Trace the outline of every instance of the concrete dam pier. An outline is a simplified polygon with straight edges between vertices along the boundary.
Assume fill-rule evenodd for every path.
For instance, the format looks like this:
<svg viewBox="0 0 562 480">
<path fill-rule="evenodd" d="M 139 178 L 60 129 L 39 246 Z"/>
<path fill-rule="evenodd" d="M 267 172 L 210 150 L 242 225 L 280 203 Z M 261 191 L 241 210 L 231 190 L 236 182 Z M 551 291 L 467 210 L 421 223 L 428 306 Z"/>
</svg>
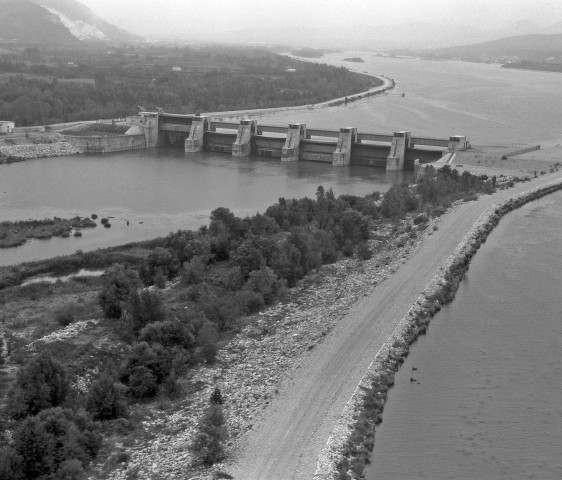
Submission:
<svg viewBox="0 0 562 480">
<path fill-rule="evenodd" d="M 287 126 L 259 125 L 257 120 L 242 120 L 238 123 L 218 121 L 206 116 L 172 114 L 157 112 L 140 112 L 138 116 L 129 118 L 130 125 L 139 127 L 146 137 L 146 148 L 170 145 L 182 147 L 187 154 L 204 151 L 219 152 L 238 157 L 253 155 L 278 158 L 282 161 L 313 161 L 329 163 L 335 166 L 362 165 L 380 167 L 390 171 L 413 170 L 415 161 L 420 164 L 437 161 L 448 153 L 467 148 L 468 144 L 465 136 L 453 136 L 446 139 L 412 136 L 410 132 L 402 131 L 391 134 L 361 133 L 354 127 L 344 127 L 337 130 L 313 129 L 302 123 L 292 123 Z"/>
</svg>

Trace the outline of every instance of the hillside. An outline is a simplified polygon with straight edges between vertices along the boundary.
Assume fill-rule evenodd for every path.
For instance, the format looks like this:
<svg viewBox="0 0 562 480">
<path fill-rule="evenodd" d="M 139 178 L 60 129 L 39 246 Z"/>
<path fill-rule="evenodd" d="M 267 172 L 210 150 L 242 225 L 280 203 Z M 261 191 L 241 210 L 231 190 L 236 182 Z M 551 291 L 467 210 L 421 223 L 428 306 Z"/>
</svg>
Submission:
<svg viewBox="0 0 562 480">
<path fill-rule="evenodd" d="M 496 40 L 471 45 L 457 46 L 433 50 L 428 56 L 440 58 L 459 58 L 463 60 L 482 61 L 522 61 L 543 62 L 549 58 L 562 56 L 562 34 L 529 34 L 503 38 Z"/>
<path fill-rule="evenodd" d="M 140 37 L 133 35 L 110 24 L 95 15 L 91 10 L 74 0 L 0 0 L 0 40 L 27 44 L 70 45 L 75 45 L 83 41 L 101 41 L 126 42 L 139 41 Z"/>
</svg>

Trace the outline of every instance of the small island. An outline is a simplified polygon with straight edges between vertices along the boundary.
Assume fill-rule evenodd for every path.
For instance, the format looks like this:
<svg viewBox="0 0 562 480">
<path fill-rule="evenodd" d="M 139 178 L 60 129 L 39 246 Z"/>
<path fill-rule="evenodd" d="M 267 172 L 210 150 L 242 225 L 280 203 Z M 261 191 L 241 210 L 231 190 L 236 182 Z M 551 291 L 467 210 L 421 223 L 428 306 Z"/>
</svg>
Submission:
<svg viewBox="0 0 562 480">
<path fill-rule="evenodd" d="M 304 58 L 320 58 L 329 52 L 321 49 L 311 48 L 302 48 L 293 51 L 292 54 L 299 57 Z"/>
<path fill-rule="evenodd" d="M 362 58 L 358 57 L 347 57 L 349 58 L 344 58 L 343 61 L 358 63 L 364 63 L 364 61 Z"/>
<path fill-rule="evenodd" d="M 49 239 L 55 236 L 62 237 L 69 237 L 74 229 L 74 236 L 81 236 L 80 229 L 87 228 L 92 228 L 96 226 L 95 222 L 88 218 L 75 217 L 70 219 L 64 219 L 55 217 L 52 219 L 16 221 L 14 222 L 8 221 L 0 222 L 0 248 L 5 248 L 16 247 L 22 245 L 29 239 Z"/>
</svg>

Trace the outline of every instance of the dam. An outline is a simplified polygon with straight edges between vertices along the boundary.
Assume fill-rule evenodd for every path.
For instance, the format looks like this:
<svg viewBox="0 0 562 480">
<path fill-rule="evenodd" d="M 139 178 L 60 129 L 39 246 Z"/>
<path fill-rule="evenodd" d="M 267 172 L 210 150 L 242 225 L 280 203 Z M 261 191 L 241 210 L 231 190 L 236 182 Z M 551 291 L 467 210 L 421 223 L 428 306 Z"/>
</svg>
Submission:
<svg viewBox="0 0 562 480">
<path fill-rule="evenodd" d="M 330 163 L 334 166 L 362 165 L 384 168 L 388 171 L 414 170 L 415 162 L 422 164 L 433 162 L 452 152 L 468 148 L 469 144 L 465 136 L 456 135 L 446 138 L 416 137 L 406 130 L 388 134 L 361 132 L 355 127 L 343 127 L 338 130 L 308 128 L 305 123 L 291 123 L 287 126 L 261 125 L 255 120 L 242 120 L 237 123 L 221 121 L 208 116 L 176 114 L 141 111 L 138 115 L 127 119 L 128 123 L 137 135 L 145 135 L 145 148 L 153 148 L 161 146 L 176 146 L 184 149 L 186 155 L 204 151 L 228 154 L 234 157 L 257 156 L 277 158 L 284 162 L 311 161 Z"/>
</svg>

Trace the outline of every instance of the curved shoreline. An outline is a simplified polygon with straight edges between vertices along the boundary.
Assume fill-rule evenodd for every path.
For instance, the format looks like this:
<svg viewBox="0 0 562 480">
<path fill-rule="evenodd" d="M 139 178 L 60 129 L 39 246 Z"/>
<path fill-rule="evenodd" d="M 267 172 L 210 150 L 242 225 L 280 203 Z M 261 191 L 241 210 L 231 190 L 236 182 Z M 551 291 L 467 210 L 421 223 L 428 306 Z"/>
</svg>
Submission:
<svg viewBox="0 0 562 480">
<path fill-rule="evenodd" d="M 549 194 L 562 188 L 562 178 L 539 187 L 528 190 L 491 205 L 483 211 L 452 254 L 447 257 L 439 273 L 434 276 L 398 324 L 392 334 L 381 347 L 345 406 L 343 411 L 318 459 L 314 480 L 354 479 L 361 474 L 364 466 L 370 455 L 374 445 L 375 428 L 381 421 L 388 390 L 394 384 L 394 375 L 409 353 L 409 347 L 426 329 L 433 315 L 445 304 L 453 300 L 459 284 L 473 257 L 503 216 L 529 202 Z M 358 464 L 362 471 L 358 472 Z"/>
<path fill-rule="evenodd" d="M 260 116 L 274 113 L 292 111 L 307 111 L 318 108 L 331 107 L 342 105 L 346 102 L 352 102 L 369 97 L 381 94 L 387 91 L 395 88 L 395 80 L 383 76 L 373 75 L 355 71 L 357 70 L 350 70 L 356 73 L 369 76 L 383 81 L 383 84 L 365 91 L 345 97 L 334 98 L 327 101 L 309 105 L 305 105 L 257 109 L 215 112 L 206 112 L 205 115 L 226 119 L 234 119 L 243 116 Z"/>
</svg>

